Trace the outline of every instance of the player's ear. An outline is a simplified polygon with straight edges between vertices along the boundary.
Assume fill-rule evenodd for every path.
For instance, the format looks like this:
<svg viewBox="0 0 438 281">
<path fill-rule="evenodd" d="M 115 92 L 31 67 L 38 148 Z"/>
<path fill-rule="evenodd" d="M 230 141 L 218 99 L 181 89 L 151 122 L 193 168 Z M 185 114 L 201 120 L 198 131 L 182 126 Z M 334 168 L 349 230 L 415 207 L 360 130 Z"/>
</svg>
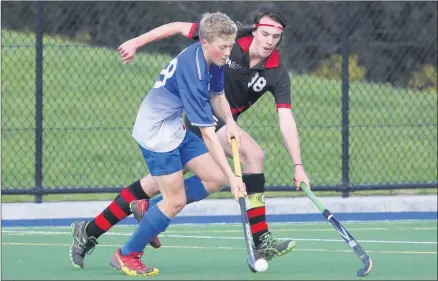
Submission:
<svg viewBox="0 0 438 281">
<path fill-rule="evenodd" d="M 209 45 L 208 41 L 205 39 L 201 39 L 200 41 L 202 46 L 205 48 L 207 48 Z"/>
</svg>

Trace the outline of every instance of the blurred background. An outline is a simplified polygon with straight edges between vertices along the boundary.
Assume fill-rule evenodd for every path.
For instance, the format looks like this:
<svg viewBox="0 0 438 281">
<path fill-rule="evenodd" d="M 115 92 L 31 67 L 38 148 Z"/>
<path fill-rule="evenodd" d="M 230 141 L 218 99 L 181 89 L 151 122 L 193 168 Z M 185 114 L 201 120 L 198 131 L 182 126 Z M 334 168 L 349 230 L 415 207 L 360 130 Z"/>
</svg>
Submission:
<svg viewBox="0 0 438 281">
<path fill-rule="evenodd" d="M 1 136 L 1 181 L 3 202 L 34 200 L 38 203 L 51 197 L 66 200 L 101 198 L 111 198 L 125 186 L 147 174 L 147 167 L 131 134 L 139 105 L 165 64 L 193 41 L 179 35 L 141 48 L 132 64 L 123 65 L 116 49 L 119 45 L 160 25 L 174 21 L 198 22 L 203 12 L 221 11 L 243 24 L 251 24 L 251 14 L 261 2 L 162 2 L 2 2 L 1 13 Z M 280 47 L 282 62 L 289 70 L 292 83 L 292 101 L 301 141 L 302 157 L 314 190 L 345 197 L 356 194 L 374 194 L 381 191 L 391 194 L 397 189 L 411 193 L 436 193 L 437 185 L 437 2 L 386 2 L 276 2 L 287 18 L 285 37 Z M 291 188 L 293 181 L 293 165 L 282 143 L 273 97 L 268 93 L 239 119 L 239 123 L 265 150 L 265 172 L 268 189 L 280 195 Z"/>
</svg>

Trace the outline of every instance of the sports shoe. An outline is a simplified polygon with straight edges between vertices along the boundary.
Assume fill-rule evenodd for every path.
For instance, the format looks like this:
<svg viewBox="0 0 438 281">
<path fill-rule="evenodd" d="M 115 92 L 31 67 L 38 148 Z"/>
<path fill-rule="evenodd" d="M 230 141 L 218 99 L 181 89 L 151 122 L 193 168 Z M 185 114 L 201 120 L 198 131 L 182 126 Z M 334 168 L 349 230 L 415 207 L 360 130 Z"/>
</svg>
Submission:
<svg viewBox="0 0 438 281">
<path fill-rule="evenodd" d="M 144 264 L 141 259 L 143 252 L 137 253 L 133 252 L 128 255 L 124 256 L 121 253 L 121 249 L 118 249 L 109 263 L 110 266 L 116 270 L 124 273 L 130 276 L 152 276 L 156 275 L 160 272 L 157 268 L 149 267 Z"/>
<path fill-rule="evenodd" d="M 295 241 L 291 240 L 281 241 L 273 237 L 272 233 L 268 231 L 260 237 L 260 242 L 257 247 L 254 248 L 254 252 L 256 260 L 260 258 L 264 258 L 268 261 L 275 257 L 282 256 L 296 249 L 296 245 Z"/>
<path fill-rule="evenodd" d="M 86 226 L 88 222 L 86 221 L 79 221 L 71 223 L 71 231 L 73 238 L 73 242 L 70 248 L 69 252 L 71 261 L 74 267 L 78 269 L 84 269 L 84 260 L 85 254 L 91 254 L 97 244 L 96 238 L 93 236 L 88 237 L 85 230 Z"/>
<path fill-rule="evenodd" d="M 141 199 L 143 200 L 135 200 L 130 203 L 130 208 L 133 215 L 139 224 L 140 222 L 146 213 L 148 209 L 149 203 L 149 201 L 145 199 Z M 157 249 L 161 247 L 161 243 L 158 237 L 154 237 L 149 243 L 150 246 Z"/>
</svg>

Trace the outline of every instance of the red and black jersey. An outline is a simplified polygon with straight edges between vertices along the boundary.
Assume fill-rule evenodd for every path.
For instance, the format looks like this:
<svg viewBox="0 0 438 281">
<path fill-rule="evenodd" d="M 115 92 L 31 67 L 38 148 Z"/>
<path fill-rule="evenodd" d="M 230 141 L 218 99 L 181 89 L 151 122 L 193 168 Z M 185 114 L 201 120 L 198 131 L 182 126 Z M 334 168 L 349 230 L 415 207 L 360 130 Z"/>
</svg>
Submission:
<svg viewBox="0 0 438 281">
<path fill-rule="evenodd" d="M 271 92 L 274 97 L 277 108 L 291 108 L 291 89 L 290 80 L 287 69 L 280 64 L 280 56 L 278 50 L 274 50 L 268 58 L 251 68 L 250 67 L 250 60 L 248 50 L 253 39 L 253 35 L 242 34 L 240 31 L 237 36 L 236 43 L 233 47 L 224 72 L 225 86 L 225 94 L 227 99 L 230 104 L 233 115 L 235 119 L 257 101 L 267 91 Z M 188 36 L 190 38 L 198 38 L 198 24 L 194 22 Z"/>
</svg>

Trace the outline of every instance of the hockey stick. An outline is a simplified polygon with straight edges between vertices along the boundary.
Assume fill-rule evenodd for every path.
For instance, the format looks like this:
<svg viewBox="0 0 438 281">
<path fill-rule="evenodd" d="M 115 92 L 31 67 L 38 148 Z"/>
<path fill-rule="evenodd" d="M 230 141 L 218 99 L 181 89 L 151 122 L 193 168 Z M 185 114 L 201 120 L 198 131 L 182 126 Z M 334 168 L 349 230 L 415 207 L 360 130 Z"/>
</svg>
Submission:
<svg viewBox="0 0 438 281">
<path fill-rule="evenodd" d="M 300 188 L 302 189 L 315 205 L 323 214 L 332 225 L 336 229 L 339 234 L 350 247 L 354 252 L 360 259 L 364 265 L 364 267 L 358 270 L 357 275 L 359 277 L 363 277 L 367 275 L 372 269 L 372 261 L 370 257 L 366 253 L 356 240 L 354 238 L 331 213 L 307 186 L 306 184 L 300 182 Z"/>
<path fill-rule="evenodd" d="M 252 236 L 250 226 L 248 219 L 247 214 L 246 204 L 244 196 L 239 192 L 239 198 L 238 200 L 240 208 L 242 225 L 243 225 L 243 229 L 246 245 L 248 257 L 248 266 L 252 272 L 257 272 L 255 268 L 255 262 L 256 262 L 254 253 Z M 236 140 L 232 137 L 232 153 L 233 157 L 234 171 L 236 176 L 242 178 L 241 166 L 240 163 L 239 152 L 237 146 Z"/>
</svg>

